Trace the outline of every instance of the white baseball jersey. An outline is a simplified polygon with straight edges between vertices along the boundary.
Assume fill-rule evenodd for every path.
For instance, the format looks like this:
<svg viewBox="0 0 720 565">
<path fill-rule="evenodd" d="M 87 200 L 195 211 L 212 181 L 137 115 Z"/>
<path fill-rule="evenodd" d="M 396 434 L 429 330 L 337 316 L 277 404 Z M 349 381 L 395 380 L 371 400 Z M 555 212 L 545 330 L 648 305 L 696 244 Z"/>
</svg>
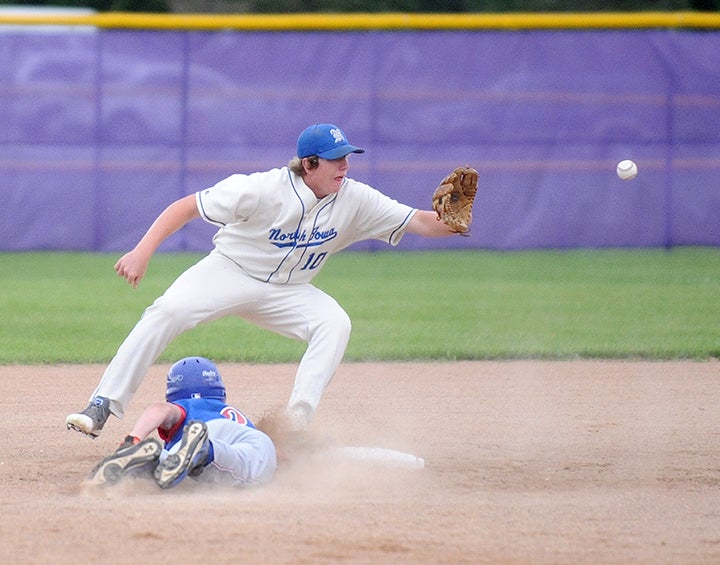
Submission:
<svg viewBox="0 0 720 565">
<path fill-rule="evenodd" d="M 195 326 L 224 316 L 235 315 L 281 335 L 306 342 L 308 346 L 299 365 L 288 405 L 288 411 L 309 421 L 342 358 L 350 335 L 351 325 L 348 315 L 335 300 L 310 283 L 329 256 L 358 241 L 376 238 L 396 246 L 416 210 L 388 197 L 366 184 L 346 178 L 338 193 L 318 199 L 300 177 L 286 167 L 247 175 L 233 175 L 194 196 L 202 219 L 221 227 L 214 237 L 215 250 L 181 274 L 159 299 L 147 308 L 110 363 L 93 395 L 109 398 L 112 413 L 121 417 L 152 363 L 177 335 Z"/>
<path fill-rule="evenodd" d="M 249 275 L 261 281 L 283 284 L 308 283 L 319 271 L 327 257 L 358 241 L 370 239 L 378 239 L 397 246 L 415 210 L 388 197 L 366 184 L 346 178 L 339 192 L 318 200 L 302 178 L 287 167 L 251 174 L 235 174 L 196 194 L 197 205 L 203 219 L 221 228 L 214 237 L 215 249 L 236 263 Z"/>
</svg>

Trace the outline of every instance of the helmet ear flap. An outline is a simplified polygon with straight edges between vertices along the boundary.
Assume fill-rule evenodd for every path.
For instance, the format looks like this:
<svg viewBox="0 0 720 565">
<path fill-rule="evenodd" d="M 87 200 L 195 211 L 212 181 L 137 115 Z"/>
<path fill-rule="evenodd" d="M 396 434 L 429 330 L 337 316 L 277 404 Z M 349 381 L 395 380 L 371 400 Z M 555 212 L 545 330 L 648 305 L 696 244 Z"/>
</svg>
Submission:
<svg viewBox="0 0 720 565">
<path fill-rule="evenodd" d="M 225 401 L 226 397 L 226 390 L 218 369 L 212 361 L 202 357 L 187 357 L 176 362 L 169 370 L 166 381 L 166 401 L 175 402 L 182 399 L 195 398 L 210 398 Z"/>
</svg>

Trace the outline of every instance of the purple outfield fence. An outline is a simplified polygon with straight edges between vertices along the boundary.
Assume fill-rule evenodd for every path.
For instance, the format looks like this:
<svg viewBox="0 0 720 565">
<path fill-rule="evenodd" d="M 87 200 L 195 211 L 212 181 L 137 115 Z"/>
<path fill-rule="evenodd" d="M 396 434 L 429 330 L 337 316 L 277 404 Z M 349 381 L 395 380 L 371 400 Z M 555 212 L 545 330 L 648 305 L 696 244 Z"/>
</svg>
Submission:
<svg viewBox="0 0 720 565">
<path fill-rule="evenodd" d="M 366 154 L 352 156 L 351 175 L 410 205 L 427 208 L 436 183 L 455 165 L 469 164 L 479 169 L 481 181 L 471 238 L 428 240 L 407 235 L 400 248 L 421 249 L 456 247 L 501 249 L 703 245 L 720 245 L 720 32 L 641 29 L 637 31 L 475 31 L 237 32 L 96 30 L 91 28 L 37 30 L 7 27 L 0 31 L 0 250 L 55 250 L 122 251 L 133 247 L 157 214 L 174 199 L 205 188 L 230 174 L 283 166 L 294 154 L 295 139 L 303 127 L 318 120 L 337 123 Z M 161 250 L 206 251 L 214 228 L 198 220 L 168 240 Z M 622 182 L 614 175 L 616 161 L 633 158 L 641 168 L 637 180 Z M 374 249 L 384 244 L 368 242 L 355 248 Z"/>
</svg>

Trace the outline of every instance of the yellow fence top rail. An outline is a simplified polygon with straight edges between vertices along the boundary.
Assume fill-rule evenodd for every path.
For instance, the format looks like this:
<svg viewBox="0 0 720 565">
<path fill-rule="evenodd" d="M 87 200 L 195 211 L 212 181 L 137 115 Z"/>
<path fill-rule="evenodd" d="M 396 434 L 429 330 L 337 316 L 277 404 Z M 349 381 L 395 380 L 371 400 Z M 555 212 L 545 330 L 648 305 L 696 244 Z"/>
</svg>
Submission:
<svg viewBox="0 0 720 565">
<path fill-rule="evenodd" d="M 283 31 L 306 30 L 344 31 L 349 30 L 511 30 L 544 29 L 588 29 L 691 28 L 720 29 L 720 13 L 683 12 L 591 13 L 522 13 L 500 14 L 479 13 L 461 14 L 413 13 L 333 14 L 227 14 L 221 15 L 199 14 L 159 14 L 108 12 L 107 13 L 76 15 L 44 14 L 0 14 L 0 25 L 31 25 L 93 26 L 99 28 L 132 28 L 144 29 Z"/>
</svg>

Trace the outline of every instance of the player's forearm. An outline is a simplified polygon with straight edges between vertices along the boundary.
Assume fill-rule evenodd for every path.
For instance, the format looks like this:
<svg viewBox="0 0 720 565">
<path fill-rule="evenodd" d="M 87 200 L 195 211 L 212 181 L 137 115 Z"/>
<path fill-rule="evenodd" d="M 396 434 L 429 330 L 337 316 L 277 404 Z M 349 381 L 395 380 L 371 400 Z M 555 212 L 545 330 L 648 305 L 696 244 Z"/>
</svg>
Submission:
<svg viewBox="0 0 720 565">
<path fill-rule="evenodd" d="M 142 440 L 149 436 L 152 432 L 161 427 L 166 428 L 170 428 L 176 422 L 179 415 L 179 408 L 169 403 L 161 402 L 150 406 L 140 415 L 129 434 Z"/>
<path fill-rule="evenodd" d="M 165 209 L 157 218 L 153 223 L 137 245 L 136 250 L 141 251 L 149 258 L 161 244 L 164 241 L 170 236 L 192 220 L 199 217 L 194 194 L 180 199 L 174 202 Z"/>
<path fill-rule="evenodd" d="M 434 211 L 424 210 L 417 210 L 411 219 L 407 228 L 407 232 L 426 237 L 443 237 L 456 234 L 447 225 L 437 219 L 437 215 Z"/>
</svg>

